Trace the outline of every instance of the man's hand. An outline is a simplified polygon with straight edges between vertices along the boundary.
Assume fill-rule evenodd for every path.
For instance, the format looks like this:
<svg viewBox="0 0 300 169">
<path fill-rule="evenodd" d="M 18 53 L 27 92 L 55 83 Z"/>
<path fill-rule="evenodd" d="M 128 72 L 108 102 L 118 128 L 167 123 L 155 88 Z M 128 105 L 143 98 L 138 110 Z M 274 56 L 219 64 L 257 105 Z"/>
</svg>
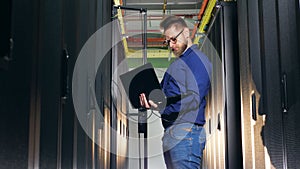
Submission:
<svg viewBox="0 0 300 169">
<path fill-rule="evenodd" d="M 151 100 L 147 101 L 146 97 L 144 93 L 141 93 L 139 97 L 140 101 L 140 105 L 143 107 L 148 108 L 146 109 L 154 108 L 154 109 L 158 108 L 158 105 L 156 104 Z"/>
</svg>

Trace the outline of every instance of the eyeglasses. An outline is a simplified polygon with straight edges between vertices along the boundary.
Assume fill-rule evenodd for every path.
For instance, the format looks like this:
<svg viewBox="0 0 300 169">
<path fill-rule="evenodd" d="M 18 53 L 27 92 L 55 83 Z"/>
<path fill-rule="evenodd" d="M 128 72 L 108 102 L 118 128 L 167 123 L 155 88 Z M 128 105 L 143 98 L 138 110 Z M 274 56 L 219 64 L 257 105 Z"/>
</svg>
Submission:
<svg viewBox="0 0 300 169">
<path fill-rule="evenodd" d="M 164 39 L 163 44 L 167 46 L 169 46 L 170 42 L 172 41 L 173 44 L 176 44 L 177 43 L 177 39 L 179 35 L 183 32 L 184 29 L 183 29 L 174 37 L 169 38 L 171 39 L 165 40 Z"/>
</svg>

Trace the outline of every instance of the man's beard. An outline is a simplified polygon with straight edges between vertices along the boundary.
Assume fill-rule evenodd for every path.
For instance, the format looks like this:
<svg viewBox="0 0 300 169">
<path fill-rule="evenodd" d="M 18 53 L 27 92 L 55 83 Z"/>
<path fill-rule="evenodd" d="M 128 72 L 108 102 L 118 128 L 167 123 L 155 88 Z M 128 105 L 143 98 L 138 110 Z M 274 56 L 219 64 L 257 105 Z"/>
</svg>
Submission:
<svg viewBox="0 0 300 169">
<path fill-rule="evenodd" d="M 186 49 L 187 48 L 187 44 L 183 44 L 182 46 L 179 46 L 177 51 L 173 50 L 172 49 L 173 54 L 177 57 L 181 56 Z"/>
</svg>

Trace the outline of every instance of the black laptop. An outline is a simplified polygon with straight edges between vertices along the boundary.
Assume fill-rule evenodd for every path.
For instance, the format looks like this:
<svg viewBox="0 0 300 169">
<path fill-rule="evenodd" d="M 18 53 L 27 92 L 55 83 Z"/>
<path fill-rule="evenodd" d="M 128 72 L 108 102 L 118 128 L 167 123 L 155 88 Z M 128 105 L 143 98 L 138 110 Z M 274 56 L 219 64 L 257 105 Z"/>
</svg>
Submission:
<svg viewBox="0 0 300 169">
<path fill-rule="evenodd" d="M 149 99 L 149 95 L 151 94 L 151 100 L 152 100 L 157 103 L 162 101 L 165 97 L 162 91 L 161 92 L 161 87 L 153 67 L 151 63 L 147 63 L 121 75 L 120 74 L 120 79 L 123 85 L 123 86 L 133 108 L 141 108 L 140 102 L 139 100 L 139 96 L 141 93 L 145 93 L 147 99 Z"/>
</svg>

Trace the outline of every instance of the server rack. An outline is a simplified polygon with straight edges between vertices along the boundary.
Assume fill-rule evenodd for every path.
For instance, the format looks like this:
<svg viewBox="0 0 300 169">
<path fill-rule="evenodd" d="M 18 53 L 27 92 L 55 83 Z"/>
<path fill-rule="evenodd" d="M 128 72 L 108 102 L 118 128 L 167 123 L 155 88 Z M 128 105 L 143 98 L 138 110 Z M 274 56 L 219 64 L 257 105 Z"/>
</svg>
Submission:
<svg viewBox="0 0 300 169">
<path fill-rule="evenodd" d="M 296 30 L 299 23 L 299 15 L 296 14 L 299 6 L 299 2 L 291 1 L 270 1 L 238 1 L 239 44 L 241 83 L 242 126 L 243 132 L 243 164 L 244 168 L 297 168 L 300 162 L 295 159 L 299 155 L 299 147 L 295 143 L 299 141 L 299 122 L 299 113 L 296 112 L 299 108 L 299 89 L 293 87 L 299 84 L 299 76 L 294 76 L 299 73 L 299 38 L 299 34 Z"/>
<path fill-rule="evenodd" d="M 207 29 L 207 34 L 202 44 L 202 49 L 210 58 L 213 64 L 212 87 L 208 100 L 208 104 L 206 116 L 207 120 L 206 128 L 208 132 L 207 146 L 205 152 L 205 161 L 204 168 L 242 168 L 242 155 L 241 122 L 240 103 L 239 80 L 239 59 L 238 50 L 237 21 L 236 2 L 218 2 L 215 8 L 211 22 Z"/>
</svg>

